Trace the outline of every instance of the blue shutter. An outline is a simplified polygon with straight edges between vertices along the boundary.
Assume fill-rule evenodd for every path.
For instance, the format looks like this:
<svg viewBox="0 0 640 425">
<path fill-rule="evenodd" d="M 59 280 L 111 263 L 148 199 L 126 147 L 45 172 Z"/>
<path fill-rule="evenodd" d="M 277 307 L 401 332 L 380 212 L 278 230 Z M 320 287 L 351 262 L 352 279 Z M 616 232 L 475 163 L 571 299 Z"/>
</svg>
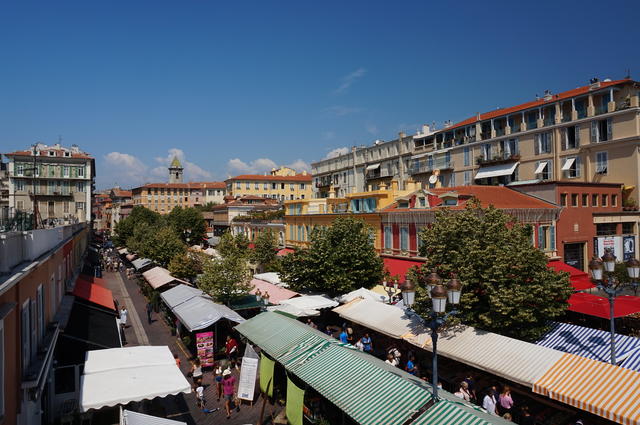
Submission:
<svg viewBox="0 0 640 425">
<path fill-rule="evenodd" d="M 538 249 L 543 249 L 545 248 L 544 243 L 544 234 L 542 230 L 542 226 L 538 226 L 538 230 L 537 228 L 538 234 Z"/>
<path fill-rule="evenodd" d="M 555 250 L 556 249 L 555 238 L 555 226 L 551 225 L 553 226 L 549 226 L 550 248 L 551 250 Z"/>
<path fill-rule="evenodd" d="M 580 144 L 580 126 L 576 124 L 574 132 L 575 134 L 575 144 L 577 148 Z"/>
<path fill-rule="evenodd" d="M 596 121 L 592 121 L 591 124 L 591 142 L 593 143 L 597 143 L 598 141 L 598 132 L 597 123 Z"/>
<path fill-rule="evenodd" d="M 612 140 L 612 118 L 608 118 L 606 123 L 607 125 L 607 140 Z"/>
</svg>

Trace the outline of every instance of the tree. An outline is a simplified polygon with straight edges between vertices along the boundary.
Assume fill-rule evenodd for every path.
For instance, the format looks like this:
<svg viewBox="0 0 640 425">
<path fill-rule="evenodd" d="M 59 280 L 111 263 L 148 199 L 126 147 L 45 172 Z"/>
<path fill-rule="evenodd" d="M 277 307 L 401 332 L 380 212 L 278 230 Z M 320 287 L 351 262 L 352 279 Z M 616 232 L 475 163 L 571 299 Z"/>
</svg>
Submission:
<svg viewBox="0 0 640 425">
<path fill-rule="evenodd" d="M 268 229 L 260 233 L 256 238 L 254 248 L 251 253 L 251 260 L 264 268 L 266 268 L 273 264 L 277 259 L 276 253 L 278 246 L 278 242 L 277 237 L 271 229 Z"/>
<path fill-rule="evenodd" d="M 428 260 L 416 275 L 418 285 L 422 289 L 417 293 L 416 304 L 418 309 L 426 310 L 431 303 L 427 297 L 423 278 L 429 271 L 435 271 L 446 280 L 456 271 L 463 284 L 462 300 L 459 307 L 460 319 L 466 324 L 516 338 L 533 341 L 546 331 L 548 321 L 562 315 L 568 306 L 567 301 L 572 292 L 567 274 L 558 274 L 547 267 L 548 258 L 531 243 L 531 228 L 515 221 L 511 216 L 491 206 L 485 209 L 481 208 L 478 201 L 469 203 L 464 211 L 442 210 L 437 212 L 435 222 L 421 232 L 422 245 L 419 253 Z"/>
<path fill-rule="evenodd" d="M 231 255 L 205 263 L 203 272 L 198 281 L 198 285 L 202 290 L 210 295 L 218 302 L 229 305 L 232 300 L 248 293 L 251 288 L 249 283 L 251 276 L 247 263 L 246 258 L 239 256 L 235 256 Z"/>
<path fill-rule="evenodd" d="M 218 205 L 220 203 L 214 202 L 209 202 L 203 205 L 198 205 L 194 208 L 201 212 L 207 212 L 212 211 L 214 206 Z"/>
<path fill-rule="evenodd" d="M 152 235 L 144 243 L 143 248 L 139 251 L 140 255 L 145 256 L 162 266 L 167 267 L 172 258 L 173 258 L 177 255 L 183 255 L 186 251 L 186 246 L 171 227 L 165 226 L 156 230 L 152 229 Z"/>
<path fill-rule="evenodd" d="M 171 226 L 183 242 L 191 244 L 201 242 L 206 234 L 206 225 L 201 211 L 191 207 L 183 208 L 179 206 L 173 208 L 166 218 L 168 225 Z"/>
<path fill-rule="evenodd" d="M 204 263 L 199 257 L 205 255 L 197 252 L 184 252 L 173 257 L 169 263 L 168 269 L 172 276 L 177 278 L 190 280 L 194 278 L 203 271 Z"/>
<path fill-rule="evenodd" d="M 282 279 L 287 282 L 295 290 L 324 292 L 331 296 L 342 294 L 362 287 L 369 288 L 381 282 L 383 277 L 383 263 L 376 252 L 371 235 L 372 229 L 361 220 L 350 217 L 340 217 L 335 220 L 329 228 L 315 228 L 311 233 L 309 249 L 301 249 L 284 257 L 281 264 L 282 268 Z"/>
<path fill-rule="evenodd" d="M 220 255 L 223 257 L 240 256 L 247 259 L 248 255 L 248 249 L 249 241 L 244 234 L 240 233 L 234 237 L 230 231 L 226 231 L 220 238 L 220 242 L 216 248 Z"/>
<path fill-rule="evenodd" d="M 140 205 L 133 207 L 130 215 L 116 223 L 114 230 L 114 243 L 117 245 L 126 245 L 129 238 L 134 235 L 134 230 L 139 226 L 143 224 L 152 225 L 157 225 L 163 220 L 160 214 L 144 207 Z"/>
</svg>

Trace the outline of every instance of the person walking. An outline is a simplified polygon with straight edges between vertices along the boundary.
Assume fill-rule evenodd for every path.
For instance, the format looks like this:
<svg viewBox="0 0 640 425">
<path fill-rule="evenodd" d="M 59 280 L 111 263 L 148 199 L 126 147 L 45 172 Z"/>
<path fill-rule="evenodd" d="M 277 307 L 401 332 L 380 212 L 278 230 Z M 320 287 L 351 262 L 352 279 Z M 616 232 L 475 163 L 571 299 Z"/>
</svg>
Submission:
<svg viewBox="0 0 640 425">
<path fill-rule="evenodd" d="M 128 327 L 127 326 L 128 312 L 126 308 L 123 303 L 121 310 L 120 311 L 120 318 L 121 326 L 124 328 Z"/>
<path fill-rule="evenodd" d="M 482 406 L 489 414 L 497 416 L 496 407 L 497 401 L 494 392 L 495 388 L 493 386 L 487 390 L 485 395 L 483 399 Z"/>
<path fill-rule="evenodd" d="M 358 350 L 363 351 L 364 351 L 364 345 L 362 341 L 362 338 L 359 338 L 356 343 L 355 346 Z"/>
<path fill-rule="evenodd" d="M 341 343 L 346 344 L 348 343 L 348 335 L 345 328 L 344 327 L 339 335 L 339 339 Z"/>
<path fill-rule="evenodd" d="M 363 351 L 372 354 L 373 352 L 373 347 L 372 340 L 368 333 L 365 333 L 361 340 L 363 345 Z"/>
<path fill-rule="evenodd" d="M 200 380 L 203 376 L 202 368 L 201 363 L 199 358 L 196 358 L 190 370 L 192 378 L 194 385 L 197 385 L 199 378 Z"/>
<path fill-rule="evenodd" d="M 406 365 L 406 371 L 411 374 L 415 376 L 417 376 L 418 372 L 417 367 L 415 363 L 415 359 L 413 355 L 410 355 Z"/>
<path fill-rule="evenodd" d="M 467 384 L 468 386 L 468 390 L 471 395 L 471 401 L 475 403 L 477 399 L 477 395 L 475 389 L 475 382 L 472 375 L 469 373 L 464 380 Z"/>
<path fill-rule="evenodd" d="M 216 384 L 217 396 L 217 401 L 220 401 L 220 399 L 223 395 L 223 371 L 222 367 L 220 363 L 216 363 L 213 370 L 214 374 L 214 380 Z"/>
<path fill-rule="evenodd" d="M 149 301 L 146 305 L 146 310 L 148 322 L 148 324 L 152 324 L 152 318 L 153 306 L 151 302 Z"/>
<path fill-rule="evenodd" d="M 231 415 L 231 403 L 234 399 L 235 387 L 236 380 L 229 369 L 225 369 L 223 373 L 223 380 L 222 382 L 225 401 L 225 408 L 227 415 L 227 419 L 229 419 Z M 239 410 L 239 405 L 237 405 L 237 410 Z"/>
<path fill-rule="evenodd" d="M 466 381 L 462 381 L 460 385 L 459 390 L 453 394 L 469 402 L 472 398 L 472 394 L 469 390 L 468 384 Z"/>
<path fill-rule="evenodd" d="M 390 353 L 387 354 L 387 358 L 384 362 L 392 366 L 397 367 L 399 363 L 395 357 Z"/>
<path fill-rule="evenodd" d="M 511 413 L 512 408 L 514 404 L 509 386 L 505 385 L 502 390 L 500 394 L 498 399 L 499 403 L 499 407 L 500 413 L 504 414 L 507 413 Z"/>
<path fill-rule="evenodd" d="M 196 389 L 195 391 L 196 395 L 197 405 L 200 409 L 204 409 L 206 404 L 204 391 L 204 387 L 202 383 L 202 379 L 198 378 L 196 385 Z"/>
<path fill-rule="evenodd" d="M 228 359 L 230 363 L 230 367 L 234 367 L 238 369 L 237 359 L 238 357 L 238 344 L 236 340 L 229 335 L 227 335 L 226 339 L 225 348 L 225 352 Z"/>
</svg>

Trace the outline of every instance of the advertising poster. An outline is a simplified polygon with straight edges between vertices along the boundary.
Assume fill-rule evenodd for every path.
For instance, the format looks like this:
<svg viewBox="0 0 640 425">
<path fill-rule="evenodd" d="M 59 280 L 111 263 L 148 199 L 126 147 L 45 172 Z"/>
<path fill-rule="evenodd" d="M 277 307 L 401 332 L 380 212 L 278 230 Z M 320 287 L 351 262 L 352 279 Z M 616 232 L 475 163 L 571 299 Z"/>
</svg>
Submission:
<svg viewBox="0 0 640 425">
<path fill-rule="evenodd" d="M 635 257 L 635 236 L 624 236 L 623 239 L 623 244 L 624 260 L 625 262 Z"/>
<path fill-rule="evenodd" d="M 202 333 L 196 333 L 196 342 L 197 354 L 201 362 L 202 366 L 214 366 L 214 345 L 213 332 L 204 332 Z"/>
<path fill-rule="evenodd" d="M 258 356 L 254 349 L 247 343 L 244 355 L 242 359 L 237 396 L 240 399 L 253 401 L 258 367 Z"/>
</svg>

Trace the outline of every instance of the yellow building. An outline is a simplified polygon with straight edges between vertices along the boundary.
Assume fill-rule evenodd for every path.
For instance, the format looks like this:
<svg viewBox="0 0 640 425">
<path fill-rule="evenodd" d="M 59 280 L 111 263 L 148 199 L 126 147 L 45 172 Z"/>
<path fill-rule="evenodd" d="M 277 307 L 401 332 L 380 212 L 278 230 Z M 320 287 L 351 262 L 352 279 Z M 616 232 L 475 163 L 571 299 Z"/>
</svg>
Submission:
<svg viewBox="0 0 640 425">
<path fill-rule="evenodd" d="M 412 181 L 406 181 L 406 190 L 399 190 L 398 182 L 393 180 L 390 187 L 383 183 L 378 190 L 371 190 L 349 194 L 341 198 L 336 198 L 333 188 L 329 193 L 329 198 L 304 199 L 289 201 L 285 201 L 285 223 L 286 227 L 285 242 L 287 247 L 306 247 L 309 243 L 309 239 L 312 229 L 317 226 L 329 226 L 337 217 L 349 215 L 361 219 L 371 227 L 372 234 L 375 238 L 375 247 L 379 252 L 382 248 L 381 241 L 381 216 L 377 213 L 382 209 L 392 204 L 397 197 L 406 195 L 418 189 L 418 185 Z"/>
<path fill-rule="evenodd" d="M 304 172 L 300 174 L 288 175 L 276 175 L 272 173 L 271 175 L 241 175 L 227 179 L 225 182 L 227 186 L 227 193 L 235 197 L 241 197 L 249 195 L 275 199 L 282 201 L 288 200 L 309 199 L 312 197 L 312 176 Z"/>
</svg>

